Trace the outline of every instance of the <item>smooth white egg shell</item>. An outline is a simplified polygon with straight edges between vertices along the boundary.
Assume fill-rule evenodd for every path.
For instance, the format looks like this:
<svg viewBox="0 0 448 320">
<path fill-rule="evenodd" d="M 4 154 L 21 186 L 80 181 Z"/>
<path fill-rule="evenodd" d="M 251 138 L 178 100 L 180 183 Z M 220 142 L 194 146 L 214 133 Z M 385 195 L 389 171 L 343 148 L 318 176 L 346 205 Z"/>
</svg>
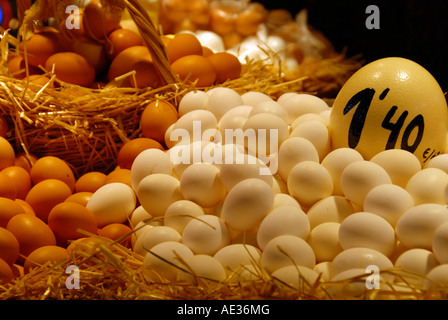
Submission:
<svg viewBox="0 0 448 320">
<path fill-rule="evenodd" d="M 202 254 L 198 254 L 188 258 L 185 262 L 188 267 L 184 269 L 189 271 L 178 270 L 177 281 L 185 282 L 191 284 L 197 285 L 198 280 L 203 281 L 207 281 L 207 285 L 212 285 L 218 282 L 224 282 L 226 279 L 226 273 L 223 266 L 218 260 L 213 257 L 209 255 Z"/>
<path fill-rule="evenodd" d="M 421 248 L 414 248 L 406 251 L 399 256 L 395 262 L 394 266 L 398 269 L 398 273 L 404 278 L 407 283 L 420 286 L 424 283 L 426 275 L 435 267 L 439 264 L 436 259 L 433 253 L 429 250 Z"/>
<path fill-rule="evenodd" d="M 372 248 L 382 253 L 387 256 L 390 256 L 394 251 L 396 244 L 395 229 L 384 218 L 369 212 L 356 212 L 347 217 L 341 222 L 339 230 L 339 243 L 344 250 L 350 248 L 359 247 Z"/>
<path fill-rule="evenodd" d="M 274 194 L 270 185 L 260 179 L 254 178 L 249 178 L 237 183 L 228 193 L 223 203 L 221 211 L 221 216 L 231 228 L 240 231 L 247 231 L 256 227 L 267 213 L 273 208 L 274 200 Z"/>
<path fill-rule="evenodd" d="M 136 207 L 137 198 L 133 189 L 126 184 L 118 182 L 114 182 L 102 186 L 93 193 L 86 204 L 87 209 L 95 216 L 98 223 L 98 227 L 101 228 L 112 223 L 122 223 L 127 221 Z"/>
<path fill-rule="evenodd" d="M 134 160 L 130 169 L 131 181 L 132 189 L 137 190 L 138 185 L 142 179 L 148 175 L 155 173 L 161 173 L 169 175 L 172 175 L 173 171 L 172 163 L 170 158 L 167 153 L 161 150 L 154 148 L 142 151 Z"/>
<path fill-rule="evenodd" d="M 302 161 L 295 165 L 291 170 L 288 176 L 287 181 L 288 190 L 291 196 L 293 196 L 303 207 L 310 207 L 319 201 L 333 194 L 333 183 L 331 175 L 326 168 L 319 163 L 314 161 Z"/>
<path fill-rule="evenodd" d="M 290 137 L 301 137 L 306 139 L 313 143 L 319 155 L 319 159 L 321 162 L 330 151 L 330 136 L 328 128 L 323 122 L 315 120 L 310 120 L 298 124 L 290 134 Z"/>
<path fill-rule="evenodd" d="M 206 110 L 209 96 L 206 92 L 199 90 L 192 90 L 185 94 L 179 102 L 178 111 L 180 117 L 191 111 L 198 110 Z"/>
<path fill-rule="evenodd" d="M 196 254 L 203 254 L 214 255 L 217 251 L 230 243 L 230 234 L 225 222 L 222 218 L 212 215 L 205 214 L 191 220 L 184 228 L 182 235 L 182 242 L 186 245 Z"/>
<path fill-rule="evenodd" d="M 196 203 L 188 200 L 178 200 L 169 205 L 165 212 L 163 224 L 174 229 L 180 233 L 182 233 L 185 226 L 193 219 L 197 217 L 201 216 L 205 214 L 204 209 Z"/>
<path fill-rule="evenodd" d="M 342 173 L 347 166 L 351 163 L 355 161 L 362 161 L 364 160 L 362 156 L 359 152 L 354 149 L 348 148 L 339 148 L 331 151 L 321 162 L 321 163 L 329 172 L 332 177 L 333 183 L 333 195 L 344 195 L 340 182 Z"/>
<path fill-rule="evenodd" d="M 433 235 L 437 227 L 443 223 L 448 221 L 448 208 L 444 205 L 432 203 L 430 204 L 421 204 L 411 208 L 401 215 L 396 225 L 396 233 L 399 240 L 408 248 L 424 248 L 428 250 L 432 248 Z"/>
<path fill-rule="evenodd" d="M 318 263 L 326 261 L 332 261 L 336 255 L 340 253 L 343 250 L 339 242 L 339 233 L 340 223 L 336 222 L 325 222 L 318 225 L 312 229 L 307 240 L 314 252 L 316 256 L 316 260 Z"/>
<path fill-rule="evenodd" d="M 213 93 L 209 91 L 209 97 L 207 105 L 207 110 L 213 113 L 218 122 L 225 113 L 233 108 L 244 104 L 241 97 L 235 90 L 229 88 L 223 87 L 218 87 L 213 89 Z"/>
<path fill-rule="evenodd" d="M 311 229 L 313 229 L 318 225 L 322 223 L 329 222 L 336 222 L 340 223 L 348 216 L 355 212 L 353 206 L 349 200 L 342 196 L 331 196 L 321 200 L 316 203 L 307 211 L 307 215 L 309 219 L 310 223 Z"/>
<path fill-rule="evenodd" d="M 181 234 L 174 229 L 166 226 L 155 226 L 148 229 L 141 235 L 137 239 L 133 247 L 134 252 L 142 256 L 143 256 L 156 245 L 163 242 L 172 241 L 181 241 Z"/>
<path fill-rule="evenodd" d="M 411 195 L 414 199 L 416 205 L 425 203 L 429 203 L 446 204 L 445 195 L 445 190 L 448 184 L 448 174 L 442 170 L 437 168 L 424 168 L 413 175 L 409 180 L 405 188 Z"/>
<path fill-rule="evenodd" d="M 369 160 L 379 165 L 385 169 L 391 179 L 392 183 L 405 188 L 408 182 L 411 177 L 422 169 L 419 159 L 413 154 L 408 151 L 400 149 L 389 149 L 376 154 Z"/>
<path fill-rule="evenodd" d="M 275 271 L 283 267 L 291 265 L 297 265 L 312 268 L 315 266 L 316 260 L 314 252 L 310 246 L 306 241 L 299 237 L 291 235 L 282 235 L 274 238 L 267 243 L 262 253 L 262 266 L 271 274 Z"/>
<path fill-rule="evenodd" d="M 342 190 L 345 196 L 357 206 L 362 206 L 367 193 L 376 186 L 383 184 L 392 183 L 391 179 L 385 170 L 379 165 L 369 161 L 366 160 L 362 161 L 355 161 L 348 164 L 343 171 L 341 175 L 340 182 Z"/>
<path fill-rule="evenodd" d="M 172 176 L 164 174 L 153 174 L 142 179 L 138 186 L 137 191 L 138 200 L 143 208 L 154 217 L 163 216 L 167 208 L 168 208 L 173 202 L 184 199 L 180 191 L 180 184 L 179 180 Z"/>
<path fill-rule="evenodd" d="M 279 149 L 278 156 L 278 172 L 284 181 L 287 181 L 288 176 L 292 168 L 298 163 L 304 161 L 312 161 L 319 162 L 319 155 L 314 145 L 308 140 L 304 138 L 300 137 L 290 137 L 285 140 L 282 144 Z"/>
<path fill-rule="evenodd" d="M 187 260 L 195 254 L 186 245 L 176 241 L 167 241 L 155 245 L 144 257 L 143 265 L 145 278 L 152 282 L 161 283 L 176 281 L 179 268 L 185 268 L 183 261 Z"/>
</svg>

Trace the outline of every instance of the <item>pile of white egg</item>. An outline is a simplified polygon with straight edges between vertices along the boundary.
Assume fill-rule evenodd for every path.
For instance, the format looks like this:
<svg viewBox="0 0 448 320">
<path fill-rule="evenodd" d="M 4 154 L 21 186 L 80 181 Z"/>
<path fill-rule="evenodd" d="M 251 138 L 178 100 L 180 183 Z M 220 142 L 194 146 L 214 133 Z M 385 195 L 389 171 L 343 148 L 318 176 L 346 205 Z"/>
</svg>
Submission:
<svg viewBox="0 0 448 320">
<path fill-rule="evenodd" d="M 127 216 L 135 231 L 132 242 L 133 250 L 144 256 L 144 265 L 148 278 L 154 281 L 194 281 L 194 275 L 217 281 L 240 281 L 268 276 L 298 289 L 300 275 L 312 285 L 316 281 L 339 281 L 368 273 L 368 267 L 377 266 L 381 281 L 390 281 L 381 288 L 392 291 L 404 283 L 428 288 L 438 282 L 448 283 L 448 154 L 439 155 L 423 166 L 413 154 L 399 149 L 385 150 L 367 161 L 354 149 L 344 148 L 332 150 L 328 127 L 331 108 L 324 100 L 310 94 L 286 93 L 275 100 L 260 92 L 249 92 L 241 95 L 229 88 L 216 88 L 206 92 L 198 90 L 185 95 L 179 105 L 179 120 L 166 132 L 167 151 L 148 149 L 138 155 L 131 168 L 132 188 L 136 196 L 120 191 L 114 203 L 109 203 L 109 215 Z M 263 129 L 277 129 L 278 149 L 251 150 L 248 141 L 224 141 L 226 129 L 232 132 L 259 132 Z M 349 289 L 333 290 L 332 294 L 357 295 L 369 289 L 363 284 Z M 117 205 L 126 201 L 129 197 L 127 207 Z M 112 189 L 120 184 L 110 184 L 106 188 Z"/>
</svg>

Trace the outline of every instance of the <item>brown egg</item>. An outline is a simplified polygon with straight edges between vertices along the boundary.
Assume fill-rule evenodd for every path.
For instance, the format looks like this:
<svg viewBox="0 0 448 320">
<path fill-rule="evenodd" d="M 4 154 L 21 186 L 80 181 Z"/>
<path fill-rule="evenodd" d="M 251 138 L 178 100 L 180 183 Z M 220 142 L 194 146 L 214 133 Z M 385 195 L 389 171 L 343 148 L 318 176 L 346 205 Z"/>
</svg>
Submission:
<svg viewBox="0 0 448 320">
<path fill-rule="evenodd" d="M 16 198 L 25 199 L 26 196 L 30 189 L 32 184 L 31 179 L 29 172 L 25 169 L 19 166 L 11 166 L 4 169 L 0 171 L 5 174 L 11 178 L 13 182 L 16 189 Z"/>
<path fill-rule="evenodd" d="M 0 197 L 0 227 L 5 228 L 10 219 L 14 216 L 19 214 L 23 214 L 26 212 L 25 211 L 21 205 L 13 200 L 8 198 L 2 197 Z"/>
<path fill-rule="evenodd" d="M 153 139 L 149 138 L 137 138 L 129 141 L 124 144 L 119 150 L 117 158 L 118 164 L 120 168 L 127 169 L 131 169 L 132 164 L 136 156 L 143 151 L 147 149 L 156 148 L 162 150 L 164 150 L 163 146 L 157 141 Z"/>
<path fill-rule="evenodd" d="M 0 285 L 4 285 L 10 282 L 14 279 L 14 273 L 10 265 L 9 265 L 2 259 L 0 259 Z"/>
<path fill-rule="evenodd" d="M 117 241 L 122 245 L 129 248 L 131 247 L 131 237 L 133 230 L 128 226 L 124 224 L 118 223 L 111 223 L 98 230 L 98 235 L 112 240 Z"/>
<path fill-rule="evenodd" d="M 78 11 L 70 13 L 66 18 L 61 21 L 60 28 L 61 32 L 63 32 L 77 39 L 82 40 L 87 40 L 89 37 L 87 33 L 83 22 L 84 16 L 84 8 L 78 8 Z"/>
<path fill-rule="evenodd" d="M 36 160 L 30 171 L 30 177 L 34 185 L 44 180 L 49 179 L 57 179 L 62 181 L 66 183 L 69 187 L 72 192 L 74 191 L 76 182 L 73 171 L 66 161 L 54 156 L 44 156 Z"/>
<path fill-rule="evenodd" d="M 84 174 L 80 176 L 77 180 L 75 184 L 75 192 L 94 192 L 106 183 L 106 179 L 107 177 L 105 173 L 95 171 L 91 171 Z"/>
<path fill-rule="evenodd" d="M 47 222 L 48 216 L 52 208 L 56 205 L 60 203 L 65 201 L 72 193 L 70 189 L 67 184 L 60 180 L 56 179 L 47 179 L 40 182 L 33 186 L 26 196 L 25 201 L 30 204 L 34 211 L 37 217 L 41 219 L 42 221 Z"/>
<path fill-rule="evenodd" d="M 255 3 L 250 4 L 246 9 L 239 13 L 236 19 L 235 25 L 236 31 L 244 36 L 248 36 L 256 34 L 260 25 L 265 21 L 267 12 L 261 4 L 253 2 Z"/>
<path fill-rule="evenodd" d="M 56 239 L 54 233 L 47 224 L 37 217 L 27 214 L 20 214 L 11 218 L 6 227 L 6 229 L 12 233 L 16 238 L 19 244 L 20 254 L 16 260 L 23 262 L 24 260 L 22 256 L 28 256 L 31 252 L 40 247 L 48 245 L 56 245 Z"/>
<path fill-rule="evenodd" d="M 7 64 L 10 75 L 15 78 L 20 79 L 24 79 L 26 76 L 26 65 L 25 58 L 21 55 L 16 55 L 14 56 L 8 60 Z M 37 67 L 33 66 L 28 63 L 28 73 L 29 75 L 33 75 L 41 73 L 41 70 Z"/>
<path fill-rule="evenodd" d="M 210 23 L 212 31 L 222 35 L 225 34 L 230 33 L 235 30 L 236 13 L 226 9 L 218 7 L 212 7 L 210 15 Z"/>
<path fill-rule="evenodd" d="M 106 184 L 118 182 L 123 183 L 131 187 L 132 187 L 131 180 L 131 173 L 130 169 L 118 168 L 113 171 L 107 175 Z"/>
<path fill-rule="evenodd" d="M 79 203 L 68 201 L 60 203 L 53 207 L 48 216 L 48 225 L 56 236 L 58 245 L 64 246 L 68 246 L 70 240 L 74 240 L 85 237 L 89 234 L 96 234 L 98 227 L 96 217 L 83 205 Z"/>
<path fill-rule="evenodd" d="M 98 42 L 91 39 L 85 39 L 87 40 L 77 41 L 74 48 L 74 52 L 82 56 L 92 65 L 94 69 L 96 74 L 98 74 L 104 71 L 108 68 L 109 64 L 109 60 L 107 55 L 105 46 L 101 43 Z"/>
<path fill-rule="evenodd" d="M 43 246 L 38 248 L 30 253 L 26 259 L 24 265 L 24 273 L 26 274 L 30 272 L 32 268 L 35 268 L 44 265 L 48 263 L 55 263 L 70 259 L 70 256 L 66 249 L 62 247 L 53 245 L 49 245 L 47 246 Z"/>
<path fill-rule="evenodd" d="M 65 200 L 64 202 L 75 202 L 80 204 L 84 206 L 86 206 L 93 193 L 94 192 L 89 192 L 86 191 L 82 192 L 76 192 L 74 193 Z"/>
<path fill-rule="evenodd" d="M 206 57 L 211 62 L 214 67 L 216 71 L 216 83 L 222 83 L 228 80 L 233 80 L 238 78 L 241 76 L 242 66 L 238 58 L 234 55 L 230 53 L 226 52 L 218 52 Z"/>
<path fill-rule="evenodd" d="M 5 228 L 7 227 L 0 227 L 0 259 L 4 260 L 8 265 L 13 265 L 16 261 L 19 255 L 19 243 L 17 239 L 14 234 L 10 231 Z"/>
<path fill-rule="evenodd" d="M 44 86 L 46 85 L 49 88 L 54 88 L 54 86 L 53 82 L 50 82 L 50 78 L 48 76 L 41 74 L 35 74 L 29 76 L 24 79 L 25 81 L 29 81 L 31 83 L 36 84 L 43 87 Z"/>
<path fill-rule="evenodd" d="M 59 32 L 48 28 L 46 30 L 35 33 L 27 40 L 21 42 L 19 46 L 19 51 L 22 55 L 26 54 L 29 65 L 36 67 L 44 66 L 48 58 L 56 53 L 60 52 L 64 50 L 64 48 L 59 39 Z"/>
<path fill-rule="evenodd" d="M 166 46 L 167 53 L 170 63 L 174 62 L 180 58 L 190 55 L 202 55 L 202 46 L 200 42 L 196 36 L 190 33 L 179 33 L 171 39 Z"/>
<path fill-rule="evenodd" d="M 0 136 L 0 170 L 1 170 L 9 166 L 10 166 L 14 165 L 15 161 L 15 152 L 13 147 L 10 142 L 6 139 L 4 137 Z"/>
<path fill-rule="evenodd" d="M 84 9 L 83 14 L 83 24 L 87 34 L 95 39 L 101 39 L 105 38 L 108 34 L 114 30 L 119 28 L 120 20 L 120 16 L 115 16 L 108 9 L 103 7 L 101 0 L 90 0 Z"/>
<path fill-rule="evenodd" d="M 121 52 L 126 49 L 135 46 L 140 46 L 144 45 L 140 34 L 128 29 L 121 28 L 115 30 L 111 32 L 107 38 L 105 43 L 106 53 L 111 60 L 115 57 Z"/>
<path fill-rule="evenodd" d="M 214 68 L 212 63 L 205 57 L 201 55 L 189 55 L 178 59 L 171 65 L 173 71 L 177 73 L 181 80 L 191 84 L 195 82 L 197 87 L 207 87 L 211 85 L 215 82 L 216 78 L 216 72 Z"/>
<path fill-rule="evenodd" d="M 0 197 L 3 197 L 15 200 L 17 196 L 17 191 L 16 186 L 13 179 L 6 174 L 2 172 L 0 172 Z"/>
<path fill-rule="evenodd" d="M 92 84 L 95 79 L 95 70 L 91 63 L 83 56 L 74 52 L 60 52 L 50 56 L 46 61 L 45 68 L 48 72 L 53 71 L 58 79 L 65 82 L 81 86 L 88 87 Z"/>
<path fill-rule="evenodd" d="M 113 81 L 117 77 L 124 75 L 132 71 L 135 71 L 134 76 L 130 76 L 123 80 L 120 86 L 128 86 L 140 88 L 148 87 L 152 87 L 154 88 L 160 85 L 161 81 L 155 67 L 150 53 L 146 46 L 134 46 L 124 50 L 117 55 L 112 62 L 109 68 L 109 71 L 107 76 L 109 81 Z"/>
<path fill-rule="evenodd" d="M 25 169 L 29 172 L 31 169 L 31 168 L 35 161 L 37 161 L 38 157 L 32 154 L 24 153 L 26 152 L 20 152 L 16 154 L 14 164 L 15 166 L 19 166 Z"/>
</svg>

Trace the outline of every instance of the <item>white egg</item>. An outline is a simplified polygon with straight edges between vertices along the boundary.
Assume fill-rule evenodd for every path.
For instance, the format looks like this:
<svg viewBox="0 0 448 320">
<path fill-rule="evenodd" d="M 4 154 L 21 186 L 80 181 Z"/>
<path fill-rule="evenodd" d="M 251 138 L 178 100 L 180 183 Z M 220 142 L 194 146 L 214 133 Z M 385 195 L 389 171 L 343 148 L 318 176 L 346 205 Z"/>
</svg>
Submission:
<svg viewBox="0 0 448 320">
<path fill-rule="evenodd" d="M 414 248 L 406 251 L 399 256 L 395 262 L 395 266 L 398 270 L 398 274 L 403 277 L 406 282 L 412 285 L 416 285 L 420 286 L 423 285 L 427 274 L 435 267 L 439 264 L 436 259 L 434 255 L 430 250 L 419 248 Z"/>
<path fill-rule="evenodd" d="M 319 155 L 314 145 L 308 140 L 304 138 L 300 137 L 290 137 L 283 142 L 279 149 L 278 156 L 278 172 L 284 181 L 287 181 L 288 176 L 292 168 L 298 163 L 302 161 L 312 161 L 319 162 Z"/>
<path fill-rule="evenodd" d="M 288 113 L 289 117 L 289 123 L 293 123 L 294 120 L 300 116 L 307 113 L 316 113 L 318 114 L 329 109 L 329 105 L 322 99 L 316 96 L 309 94 L 296 93 L 294 94 L 289 94 L 284 97 L 280 97 L 277 101 L 281 103 Z"/>
<path fill-rule="evenodd" d="M 214 255 L 216 252 L 230 243 L 230 236 L 229 231 L 224 220 L 219 217 L 212 215 L 206 215 L 208 214 L 199 216 L 187 223 L 187 224 L 184 228 L 182 235 L 182 242 L 186 245 L 196 254 L 203 254 Z"/>
<path fill-rule="evenodd" d="M 392 254 L 396 246 L 395 230 L 385 219 L 375 214 L 368 212 L 356 212 L 347 217 L 341 222 L 339 230 L 339 243 L 344 250 L 349 248 L 362 247 L 374 249 L 389 257 Z"/>
<path fill-rule="evenodd" d="M 266 157 L 279 151 L 278 150 L 283 141 L 287 139 L 289 135 L 289 129 L 287 124 L 279 117 L 275 115 L 267 113 L 258 113 L 248 118 L 243 127 L 243 132 L 248 138 L 246 144 L 247 149 L 249 153 L 257 156 L 263 160 L 262 156 Z"/>
<path fill-rule="evenodd" d="M 222 205 L 221 216 L 230 227 L 238 231 L 247 231 L 255 228 L 269 211 L 273 208 L 274 200 L 274 194 L 270 185 L 260 179 L 254 178 L 249 178 L 238 183 L 229 191 Z"/>
<path fill-rule="evenodd" d="M 292 206 L 301 209 L 301 207 L 297 200 L 290 195 L 286 193 L 276 193 L 274 197 L 274 205 L 273 207 L 274 209 L 282 206 Z"/>
<path fill-rule="evenodd" d="M 367 193 L 363 205 L 364 210 L 378 215 L 386 219 L 394 228 L 401 215 L 409 209 L 415 206 L 412 196 L 403 188 L 394 184 L 384 184 L 375 187 Z"/>
<path fill-rule="evenodd" d="M 180 190 L 184 198 L 194 202 L 205 208 L 209 208 L 215 206 L 225 198 L 226 193 L 226 189 L 220 178 L 219 169 L 212 164 L 204 163 L 197 163 L 189 166 L 182 174 L 180 181 Z"/>
<path fill-rule="evenodd" d="M 314 270 L 320 275 L 320 278 L 322 282 L 325 282 L 330 281 L 330 273 L 331 261 L 323 261 L 325 262 L 320 262 L 315 265 L 313 269 Z"/>
<path fill-rule="evenodd" d="M 152 217 L 140 204 L 132 213 L 129 221 L 132 228 L 134 228 L 138 223 L 143 222 L 150 224 L 151 223 L 157 224 L 160 222 L 153 220 L 155 221 L 152 221 Z"/>
<path fill-rule="evenodd" d="M 209 93 L 209 97 L 207 105 L 207 110 L 213 113 L 218 122 L 224 114 L 231 109 L 238 106 L 243 105 L 242 97 L 234 90 L 229 88 L 223 87 L 218 87 L 213 89 L 213 92 Z"/>
<path fill-rule="evenodd" d="M 448 174 L 442 170 L 437 168 L 424 168 L 413 175 L 409 180 L 405 188 L 411 195 L 414 199 L 416 205 L 425 203 L 429 203 L 446 204 L 445 195 L 445 190 L 448 184 Z"/>
<path fill-rule="evenodd" d="M 222 165 L 220 165 L 220 172 L 221 180 L 229 192 L 237 183 L 250 178 L 257 178 L 267 183 L 271 188 L 273 185 L 273 178 L 267 165 L 254 156 L 238 153 L 239 154 L 229 155 L 226 156 Z"/>
<path fill-rule="evenodd" d="M 271 276 L 274 281 L 274 283 L 278 281 L 278 284 L 283 287 L 290 290 L 303 290 L 312 289 L 315 284 L 320 278 L 318 273 L 314 270 L 310 268 L 303 266 L 299 266 L 291 265 L 289 266 L 281 267 L 272 273 Z"/>
<path fill-rule="evenodd" d="M 281 206 L 270 211 L 263 219 L 258 227 L 257 236 L 257 241 L 259 248 L 263 250 L 267 243 L 274 238 L 281 235 L 293 235 L 301 238 L 305 240 L 307 239 L 310 231 L 310 224 L 307 216 L 303 210 L 295 206 Z"/>
<path fill-rule="evenodd" d="M 257 114 L 264 113 L 273 114 L 279 117 L 287 124 L 289 124 L 288 114 L 281 104 L 275 101 L 265 101 L 258 103 L 254 106 L 253 107 L 250 113 L 249 117 L 253 116 Z"/>
<path fill-rule="evenodd" d="M 434 289 L 436 290 L 446 286 L 448 283 L 448 264 L 443 264 L 436 266 L 427 273 L 426 278 L 424 282 L 424 287 L 430 289 Z"/>
<path fill-rule="evenodd" d="M 161 283 L 167 283 L 176 281 L 179 268 L 186 269 L 184 262 L 195 254 L 186 245 L 176 241 L 166 241 L 168 242 L 163 242 L 156 245 L 145 255 L 143 263 L 144 272 L 143 273 L 146 279 L 152 282 Z"/>
<path fill-rule="evenodd" d="M 202 45 L 207 47 L 211 49 L 214 52 L 220 52 L 225 51 L 225 47 L 224 42 L 221 36 L 214 32 L 203 30 L 198 30 L 194 33 Z"/>
<path fill-rule="evenodd" d="M 343 170 L 345 169 L 347 165 L 355 161 L 362 161 L 364 160 L 362 156 L 359 152 L 354 149 L 348 148 L 339 148 L 331 151 L 321 162 L 322 165 L 327 168 L 330 173 L 332 177 L 334 189 L 332 194 L 341 196 L 344 195 L 342 190 L 340 181 Z"/>
<path fill-rule="evenodd" d="M 434 233 L 437 227 L 448 220 L 448 208 L 444 205 L 432 203 L 434 204 L 421 204 L 411 208 L 401 215 L 396 225 L 396 232 L 398 239 L 404 245 L 409 248 L 420 248 L 431 249 Z"/>
<path fill-rule="evenodd" d="M 432 251 L 439 262 L 439 263 L 443 264 L 447 264 L 448 262 L 448 222 L 445 222 L 438 226 L 434 232 L 433 238 L 432 241 Z"/>
<path fill-rule="evenodd" d="M 241 99 L 242 99 L 244 105 L 248 105 L 253 107 L 258 104 L 262 102 L 274 101 L 271 97 L 264 93 L 257 91 L 250 91 L 241 95 Z"/>
<path fill-rule="evenodd" d="M 215 153 L 219 148 L 215 143 L 207 141 L 196 141 L 191 143 L 177 145 L 168 150 L 167 153 L 170 159 L 173 166 L 173 176 L 180 178 L 187 167 L 195 163 L 208 162 L 212 163 L 215 161 Z M 219 161 L 222 157 L 218 154 L 216 157 Z"/>
<path fill-rule="evenodd" d="M 192 90 L 185 94 L 179 102 L 178 111 L 180 117 L 191 111 L 198 110 L 206 110 L 209 96 L 206 92 L 199 90 Z"/>
<path fill-rule="evenodd" d="M 142 207 L 150 214 L 154 217 L 163 216 L 167 208 L 174 202 L 183 199 L 180 189 L 180 184 L 179 180 L 172 176 L 164 174 L 153 174 L 142 179 L 137 189 L 137 193 L 138 199 Z"/>
<path fill-rule="evenodd" d="M 340 223 L 336 222 L 325 222 L 318 225 L 312 229 L 307 240 L 314 252 L 316 256 L 316 260 L 318 263 L 326 261 L 332 261 L 336 255 L 340 253 L 343 250 L 339 242 L 339 234 Z"/>
<path fill-rule="evenodd" d="M 171 227 L 180 233 L 182 233 L 185 226 L 193 219 L 200 216 L 204 215 L 205 213 L 203 208 L 197 204 L 191 201 L 187 200 L 178 200 L 169 205 L 165 213 L 163 222 L 165 226 Z"/>
<path fill-rule="evenodd" d="M 332 296 L 335 299 L 345 299 L 349 298 L 362 297 L 368 289 L 366 285 L 366 279 L 367 273 L 365 268 L 352 268 L 343 271 L 331 278 L 331 282 L 337 284 L 333 286 L 329 286 L 328 290 L 328 294 Z"/>
<path fill-rule="evenodd" d="M 380 252 L 374 249 L 368 248 L 358 247 L 344 250 L 337 255 L 333 260 L 331 264 L 330 275 L 332 279 L 340 273 L 350 269 L 356 269 L 360 268 L 364 270 L 365 274 L 367 267 L 374 265 L 374 266 L 378 267 L 380 274 L 382 270 L 390 270 L 393 266 L 393 264 L 389 258 Z M 386 280 L 388 279 L 393 280 L 395 276 L 386 274 L 381 274 Z"/>
<path fill-rule="evenodd" d="M 98 227 L 101 228 L 112 223 L 122 223 L 127 221 L 136 207 L 137 198 L 135 193 L 129 185 L 119 182 L 115 182 L 104 185 L 95 191 L 91 196 L 86 205 L 87 209 L 95 216 L 98 223 Z"/>
<path fill-rule="evenodd" d="M 287 184 L 290 195 L 294 197 L 303 207 L 310 207 L 321 200 L 332 195 L 333 191 L 333 182 L 330 174 L 326 168 L 319 163 L 314 161 L 302 161 L 295 165 L 290 172 L 287 179 Z"/>
<path fill-rule="evenodd" d="M 298 124 L 290 134 L 290 137 L 300 137 L 305 138 L 311 142 L 312 142 L 318 153 L 321 162 L 330 151 L 330 136 L 328 128 L 325 124 L 320 121 L 316 120 L 311 120 Z"/>
<path fill-rule="evenodd" d="M 220 131 L 222 136 L 222 140 L 226 143 L 231 143 L 234 141 L 226 141 L 226 133 L 233 135 L 235 130 L 239 129 L 243 130 L 244 124 L 247 120 L 252 109 L 252 107 L 247 105 L 242 105 L 233 108 L 225 113 L 221 118 L 218 123 L 218 127 Z"/>
<path fill-rule="evenodd" d="M 241 273 L 244 269 L 244 267 L 249 265 L 260 266 L 261 258 L 261 250 L 253 245 L 243 244 L 230 244 L 218 250 L 214 255 L 214 259 L 215 258 L 223 265 L 226 272 L 227 276 L 237 273 Z"/>
<path fill-rule="evenodd" d="M 175 124 L 176 123 L 174 123 L 170 125 L 165 132 L 164 139 L 164 141 L 166 145 L 168 148 L 172 148 L 174 146 L 179 142 L 175 140 L 171 140 L 171 133 L 174 128 Z"/>
<path fill-rule="evenodd" d="M 357 206 L 362 206 L 367 193 L 376 186 L 383 184 L 392 183 L 390 178 L 386 171 L 379 165 L 364 159 L 363 161 L 353 161 L 346 166 L 341 175 L 340 181 L 342 190 L 345 196 Z"/>
<path fill-rule="evenodd" d="M 421 165 L 419 159 L 415 155 L 408 151 L 400 149 L 389 149 L 376 154 L 369 160 L 379 165 L 384 168 L 389 175 L 391 179 L 392 183 L 404 188 L 405 188 L 410 178 L 415 174 L 421 170 Z"/>
<path fill-rule="evenodd" d="M 272 273 L 280 268 L 291 265 L 306 266 L 304 267 L 312 268 L 315 266 L 316 260 L 314 252 L 310 246 L 306 241 L 299 237 L 291 235 L 282 235 L 274 238 L 267 243 L 262 253 L 262 265 L 268 273 Z"/>
<path fill-rule="evenodd" d="M 209 141 L 216 133 L 218 124 L 217 119 L 213 113 L 207 110 L 193 110 L 180 117 L 174 124 L 169 139 L 172 143 L 177 144 L 179 143 L 186 144 L 196 141 L 202 141 L 200 140 Z"/>
<path fill-rule="evenodd" d="M 291 132 L 299 125 L 307 121 L 319 121 L 323 123 L 324 125 L 328 127 L 328 120 L 321 115 L 320 114 L 312 113 L 306 113 L 296 118 L 290 125 L 290 130 Z"/>
<path fill-rule="evenodd" d="M 131 180 L 132 189 L 137 190 L 138 185 L 142 179 L 148 175 L 155 173 L 161 173 L 169 175 L 172 175 L 173 171 L 172 164 L 169 155 L 160 149 L 152 148 L 143 151 L 135 158 L 130 170 Z"/>
<path fill-rule="evenodd" d="M 319 201 L 315 204 L 307 211 L 307 215 L 309 219 L 311 229 L 313 229 L 317 226 L 322 223 L 329 222 L 336 222 L 340 223 L 348 216 L 355 212 L 353 206 L 349 200 L 342 196 L 330 196 Z"/>
<path fill-rule="evenodd" d="M 442 170 L 447 173 L 448 173 L 448 154 L 446 153 L 442 154 L 430 159 L 424 166 L 424 168 L 437 168 Z"/>
<path fill-rule="evenodd" d="M 188 258 L 185 262 L 188 267 L 183 270 L 178 270 L 177 281 L 184 282 L 191 284 L 197 285 L 199 280 L 200 285 L 204 280 L 208 286 L 212 285 L 216 283 L 223 282 L 226 280 L 226 273 L 223 266 L 218 260 L 211 256 L 203 254 L 198 254 Z"/>
<path fill-rule="evenodd" d="M 133 251 L 142 256 L 145 256 L 147 252 L 151 250 L 157 244 L 169 241 L 181 241 L 181 235 L 175 229 L 165 226 L 155 226 L 148 229 L 141 235 L 137 239 L 133 247 Z"/>
</svg>

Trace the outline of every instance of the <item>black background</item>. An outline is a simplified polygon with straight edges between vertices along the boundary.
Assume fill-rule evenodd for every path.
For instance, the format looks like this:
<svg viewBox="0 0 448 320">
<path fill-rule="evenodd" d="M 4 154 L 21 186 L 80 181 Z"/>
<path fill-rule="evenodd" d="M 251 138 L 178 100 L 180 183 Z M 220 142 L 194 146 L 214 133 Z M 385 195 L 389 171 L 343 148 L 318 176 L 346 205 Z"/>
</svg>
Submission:
<svg viewBox="0 0 448 320">
<path fill-rule="evenodd" d="M 411 59 L 426 68 L 434 76 L 441 86 L 444 92 L 448 92 L 448 1 L 444 0 L 376 0 L 338 0 L 332 1 L 324 0 L 257 0 L 268 9 L 287 9 L 294 15 L 304 8 L 308 9 L 308 23 L 314 28 L 322 32 L 332 43 L 338 52 L 346 47 L 348 56 L 361 54 L 366 62 L 389 56 L 397 56 Z M 367 30 L 365 22 L 369 15 L 365 12 L 368 5 L 377 5 L 380 11 L 380 30 Z"/>
</svg>

